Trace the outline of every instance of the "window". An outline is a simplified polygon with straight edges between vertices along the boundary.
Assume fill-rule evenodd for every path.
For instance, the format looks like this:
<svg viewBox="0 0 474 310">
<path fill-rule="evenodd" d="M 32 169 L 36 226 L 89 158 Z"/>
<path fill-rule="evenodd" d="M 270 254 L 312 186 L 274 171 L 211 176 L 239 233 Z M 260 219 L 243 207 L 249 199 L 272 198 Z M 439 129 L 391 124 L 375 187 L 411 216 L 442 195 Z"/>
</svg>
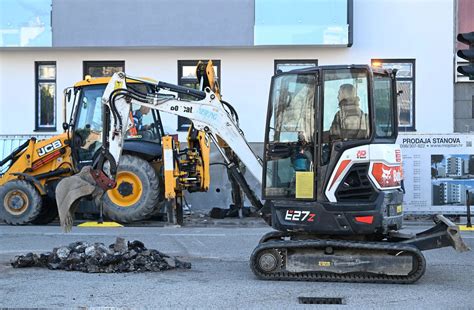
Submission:
<svg viewBox="0 0 474 310">
<path fill-rule="evenodd" d="M 316 85 L 316 79 L 315 75 L 303 74 L 286 74 L 275 78 L 272 91 L 271 100 L 273 109 L 270 124 L 271 124 L 269 142 L 281 142 L 288 143 L 301 141 L 312 142 L 314 131 L 314 101 Z"/>
<path fill-rule="evenodd" d="M 375 133 L 377 137 L 384 138 L 389 138 L 393 136 L 394 132 L 394 120 L 392 102 L 392 81 L 391 77 L 384 75 L 374 74 L 374 100 L 375 122 Z"/>
<path fill-rule="evenodd" d="M 255 11 L 254 34 L 254 45 L 258 46 L 293 45 L 352 46 L 352 0 L 320 0 L 316 1 L 300 0 L 254 0 Z"/>
<path fill-rule="evenodd" d="M 369 111 L 368 104 L 368 80 L 366 70 L 350 69 L 336 69 L 334 70 L 326 70 L 323 75 L 324 85 L 323 129 L 324 133 L 323 138 L 323 142 L 329 142 L 337 140 L 353 140 L 366 139 L 370 136 L 368 116 Z"/>
<path fill-rule="evenodd" d="M 125 61 L 83 61 L 83 76 L 89 75 L 92 77 L 111 77 L 114 73 L 118 72 L 125 71 Z"/>
<path fill-rule="evenodd" d="M 199 61 L 200 60 L 178 60 L 178 85 L 196 89 L 199 89 L 199 82 L 196 75 L 196 67 Z M 177 131 L 187 131 L 191 123 L 189 119 L 182 117 L 178 116 Z M 212 60 L 214 67 L 214 71 L 217 76 L 217 82 L 221 85 L 221 69 L 220 60 Z M 180 95 L 181 98 L 187 98 L 183 95 Z"/>
<path fill-rule="evenodd" d="M 309 59 L 297 60 L 293 59 L 291 60 L 275 60 L 274 63 L 274 74 L 291 71 L 291 70 L 308 68 L 315 67 L 318 65 L 318 60 L 314 59 Z"/>
<path fill-rule="evenodd" d="M 36 106 L 35 110 L 36 114 L 36 118 L 35 129 L 38 131 L 56 131 L 56 62 L 36 62 L 35 65 L 36 89 Z"/>
<path fill-rule="evenodd" d="M 415 59 L 372 59 L 372 66 L 385 69 L 397 69 L 397 92 L 399 93 L 398 98 L 398 106 L 399 128 L 406 131 L 415 131 Z"/>
<path fill-rule="evenodd" d="M 52 47 L 52 30 L 51 26 L 52 6 L 52 0 L 0 0 L 0 47 Z"/>
<path fill-rule="evenodd" d="M 267 155 L 266 174 L 265 195 L 294 198 L 298 198 L 296 192 L 297 176 L 301 172 L 313 172 L 313 156 L 315 127 L 314 123 L 315 115 L 315 98 L 317 98 L 316 87 L 317 76 L 313 73 L 301 74 L 289 73 L 280 75 L 273 79 L 271 91 L 270 107 L 271 115 L 267 139 L 269 143 Z"/>
<path fill-rule="evenodd" d="M 79 106 L 77 111 L 76 122 L 74 130 L 75 141 L 80 144 L 76 146 L 78 154 L 79 164 L 91 163 L 95 152 L 101 147 L 102 121 L 101 117 L 102 113 L 101 108 L 102 106 L 101 99 L 106 85 L 90 85 L 82 90 L 79 102 Z"/>
</svg>

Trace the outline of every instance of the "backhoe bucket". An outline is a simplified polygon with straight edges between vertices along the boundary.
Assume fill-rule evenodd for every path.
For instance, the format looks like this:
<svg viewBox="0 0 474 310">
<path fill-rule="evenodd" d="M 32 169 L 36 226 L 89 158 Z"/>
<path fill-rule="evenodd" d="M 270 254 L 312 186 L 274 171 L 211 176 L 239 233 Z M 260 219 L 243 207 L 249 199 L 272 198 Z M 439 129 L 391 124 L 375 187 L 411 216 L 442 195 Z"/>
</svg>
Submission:
<svg viewBox="0 0 474 310">
<path fill-rule="evenodd" d="M 458 226 L 442 215 L 435 215 L 434 222 L 437 224 L 431 228 L 416 235 L 406 240 L 402 241 L 404 243 L 415 245 L 421 251 L 451 246 L 458 252 L 463 252 L 471 250 L 462 239 Z"/>
</svg>

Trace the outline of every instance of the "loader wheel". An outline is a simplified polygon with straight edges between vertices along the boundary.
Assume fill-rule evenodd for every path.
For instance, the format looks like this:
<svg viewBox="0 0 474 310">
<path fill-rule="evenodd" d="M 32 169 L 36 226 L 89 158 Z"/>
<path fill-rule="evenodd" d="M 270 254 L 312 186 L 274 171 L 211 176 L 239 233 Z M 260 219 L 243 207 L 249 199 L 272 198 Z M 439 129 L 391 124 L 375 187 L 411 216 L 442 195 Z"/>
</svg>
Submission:
<svg viewBox="0 0 474 310">
<path fill-rule="evenodd" d="M 32 222 L 37 218 L 41 211 L 42 203 L 41 197 L 40 195 L 34 186 L 27 182 L 22 180 L 8 181 L 5 185 L 0 187 L 0 220 L 12 225 L 24 225 Z"/>
<path fill-rule="evenodd" d="M 108 191 L 104 198 L 104 214 L 110 219 L 118 222 L 127 223 L 147 219 L 152 215 L 159 201 L 159 181 L 156 171 L 150 163 L 138 157 L 130 155 L 123 155 L 118 166 L 117 180 L 117 186 L 113 189 Z"/>
<path fill-rule="evenodd" d="M 32 221 L 33 224 L 38 225 L 43 225 L 48 224 L 54 220 L 58 215 L 58 211 L 57 206 L 55 199 L 53 199 L 45 195 L 42 199 L 42 207 L 40 213 L 36 219 Z"/>
</svg>

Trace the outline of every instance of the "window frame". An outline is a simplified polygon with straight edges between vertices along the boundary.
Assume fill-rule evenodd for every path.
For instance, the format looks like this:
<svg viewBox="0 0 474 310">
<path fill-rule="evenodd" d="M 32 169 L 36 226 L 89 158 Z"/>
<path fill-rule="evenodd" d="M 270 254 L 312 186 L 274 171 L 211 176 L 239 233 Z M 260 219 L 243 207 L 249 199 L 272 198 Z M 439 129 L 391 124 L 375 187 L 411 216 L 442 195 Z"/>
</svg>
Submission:
<svg viewBox="0 0 474 310">
<path fill-rule="evenodd" d="M 298 64 L 303 63 L 314 64 L 314 68 L 318 66 L 318 59 L 274 59 L 274 75 L 278 73 L 277 70 L 278 65 L 281 64 Z"/>
<path fill-rule="evenodd" d="M 94 60 L 95 61 L 84 60 L 83 63 L 83 77 L 84 79 L 87 74 L 88 76 L 88 71 L 87 69 L 92 65 L 93 67 L 97 67 L 102 66 L 102 67 L 109 66 L 122 66 L 123 68 L 123 72 L 125 72 L 125 61 L 123 60 L 102 60 L 98 61 Z"/>
<path fill-rule="evenodd" d="M 34 132 L 53 132 L 57 131 L 57 71 L 57 66 L 56 61 L 35 61 L 35 128 Z M 54 126 L 48 126 L 40 125 L 39 116 L 40 111 L 39 106 L 40 102 L 39 93 L 39 83 L 54 83 L 55 86 L 54 101 L 53 105 L 54 109 Z M 39 78 L 39 67 L 43 65 L 54 65 L 55 69 L 55 74 L 54 79 L 48 78 Z"/>
<path fill-rule="evenodd" d="M 199 83 L 198 79 L 182 78 L 183 72 L 183 67 L 188 66 L 197 66 L 198 62 L 204 60 L 178 60 L 177 62 L 178 70 L 177 83 L 181 86 L 186 83 Z M 180 132 L 184 132 L 189 130 L 183 126 L 192 123 L 188 119 L 184 117 L 178 116 L 177 119 L 177 127 L 176 131 Z M 221 60 L 216 59 L 212 59 L 213 65 L 217 67 L 217 71 L 216 73 L 217 77 L 217 81 L 221 90 Z"/>
<path fill-rule="evenodd" d="M 384 64 L 395 64 L 410 63 L 412 66 L 412 77 L 396 77 L 396 81 L 399 82 L 407 81 L 412 82 L 412 100 L 411 104 L 412 124 L 410 125 L 401 125 L 400 122 L 399 113 L 397 110 L 398 124 L 398 132 L 416 132 L 416 58 L 405 58 L 407 59 L 399 58 L 395 58 L 391 59 L 387 58 L 375 58 L 371 60 L 371 64 L 377 63 Z"/>
</svg>

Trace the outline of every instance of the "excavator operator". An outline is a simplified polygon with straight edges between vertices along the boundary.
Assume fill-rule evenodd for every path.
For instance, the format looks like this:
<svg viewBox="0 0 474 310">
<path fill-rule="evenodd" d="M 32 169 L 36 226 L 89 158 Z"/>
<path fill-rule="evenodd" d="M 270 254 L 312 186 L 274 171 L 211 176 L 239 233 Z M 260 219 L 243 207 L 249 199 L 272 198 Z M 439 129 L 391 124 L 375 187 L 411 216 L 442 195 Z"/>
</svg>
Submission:
<svg viewBox="0 0 474 310">
<path fill-rule="evenodd" d="M 360 99 L 357 95 L 355 87 L 351 84 L 341 84 L 338 95 L 339 106 L 339 110 L 335 115 L 329 131 L 329 136 L 330 140 L 337 140 L 360 139 L 368 138 L 369 131 L 368 130 L 368 123 L 367 114 L 362 111 L 359 104 Z"/>
</svg>

